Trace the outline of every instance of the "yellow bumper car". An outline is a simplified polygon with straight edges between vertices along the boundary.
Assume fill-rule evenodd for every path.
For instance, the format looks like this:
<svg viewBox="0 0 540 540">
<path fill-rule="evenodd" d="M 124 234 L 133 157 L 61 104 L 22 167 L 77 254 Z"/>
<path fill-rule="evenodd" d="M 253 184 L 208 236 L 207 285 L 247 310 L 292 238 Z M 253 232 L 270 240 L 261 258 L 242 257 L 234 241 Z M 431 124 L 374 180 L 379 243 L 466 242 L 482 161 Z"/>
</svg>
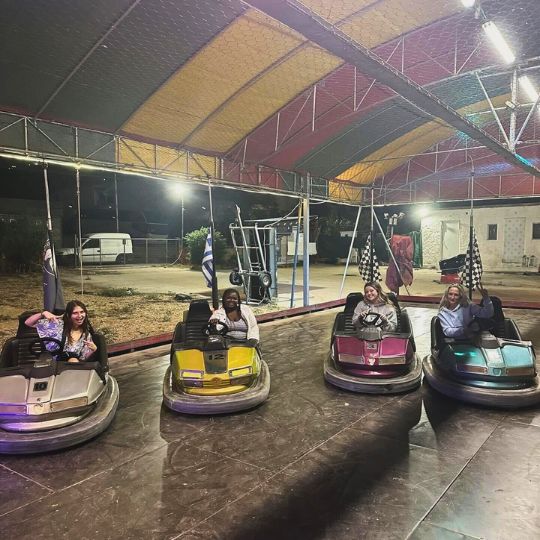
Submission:
<svg viewBox="0 0 540 540">
<path fill-rule="evenodd" d="M 163 386 L 163 400 L 165 405 L 174 411 L 190 414 L 213 414 L 230 413 L 255 407 L 267 399 L 270 386 L 270 376 L 268 367 L 262 358 L 259 348 L 251 346 L 247 342 L 234 341 L 227 337 L 227 326 L 208 322 L 211 312 L 207 300 L 196 300 L 191 303 L 184 321 L 178 324 L 175 330 L 171 347 L 170 365 L 165 375 Z"/>
</svg>

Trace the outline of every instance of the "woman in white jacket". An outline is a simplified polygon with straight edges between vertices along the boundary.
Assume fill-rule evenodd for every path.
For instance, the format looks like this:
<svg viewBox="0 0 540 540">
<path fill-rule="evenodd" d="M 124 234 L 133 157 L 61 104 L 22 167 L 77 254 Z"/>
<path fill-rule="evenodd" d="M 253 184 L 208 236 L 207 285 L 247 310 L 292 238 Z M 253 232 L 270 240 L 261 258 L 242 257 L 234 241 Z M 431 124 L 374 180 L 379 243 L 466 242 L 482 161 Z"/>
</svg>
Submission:
<svg viewBox="0 0 540 540">
<path fill-rule="evenodd" d="M 243 341 L 247 340 L 247 344 L 254 347 L 259 343 L 259 331 L 256 319 L 254 314 L 250 307 L 241 303 L 240 295 L 237 290 L 233 288 L 229 288 L 224 291 L 222 299 L 222 307 L 213 312 L 209 320 L 211 322 L 219 322 L 228 327 L 227 336 L 235 340 Z"/>
<path fill-rule="evenodd" d="M 464 288 L 460 285 L 450 285 L 441 299 L 438 316 L 443 332 L 447 337 L 458 338 L 464 338 L 473 332 L 469 331 L 469 325 L 474 317 L 485 318 L 490 319 L 494 314 L 494 310 L 493 305 L 487 290 L 483 288 L 479 283 L 477 287 L 482 296 L 483 302 L 482 306 L 469 302 Z"/>
</svg>

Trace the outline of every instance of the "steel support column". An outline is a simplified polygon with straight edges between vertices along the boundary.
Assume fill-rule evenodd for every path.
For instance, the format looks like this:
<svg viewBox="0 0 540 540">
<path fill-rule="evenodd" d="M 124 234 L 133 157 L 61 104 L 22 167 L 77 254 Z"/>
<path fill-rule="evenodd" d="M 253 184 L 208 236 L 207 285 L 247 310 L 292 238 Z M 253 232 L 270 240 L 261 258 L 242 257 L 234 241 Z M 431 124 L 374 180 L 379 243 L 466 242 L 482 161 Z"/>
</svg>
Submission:
<svg viewBox="0 0 540 540">
<path fill-rule="evenodd" d="M 311 177 L 309 173 L 306 176 L 305 195 L 303 199 L 303 306 L 309 306 L 310 273 L 309 258 L 309 243 L 310 237 L 309 233 L 310 213 L 311 178 Z"/>
</svg>

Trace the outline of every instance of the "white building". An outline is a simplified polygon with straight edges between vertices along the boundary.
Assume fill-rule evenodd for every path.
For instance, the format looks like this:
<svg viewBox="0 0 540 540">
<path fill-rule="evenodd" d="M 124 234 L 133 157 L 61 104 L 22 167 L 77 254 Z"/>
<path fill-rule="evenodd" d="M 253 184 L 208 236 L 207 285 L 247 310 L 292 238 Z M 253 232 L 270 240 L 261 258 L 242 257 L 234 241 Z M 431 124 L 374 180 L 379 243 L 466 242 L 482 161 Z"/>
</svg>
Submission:
<svg viewBox="0 0 540 540">
<path fill-rule="evenodd" d="M 488 270 L 509 270 L 523 267 L 527 263 L 537 269 L 540 261 L 540 205 L 529 204 L 520 206 L 483 207 L 474 209 L 474 226 L 484 268 Z M 424 267 L 438 267 L 439 261 L 466 252 L 469 240 L 470 209 L 428 209 L 421 222 Z"/>
</svg>

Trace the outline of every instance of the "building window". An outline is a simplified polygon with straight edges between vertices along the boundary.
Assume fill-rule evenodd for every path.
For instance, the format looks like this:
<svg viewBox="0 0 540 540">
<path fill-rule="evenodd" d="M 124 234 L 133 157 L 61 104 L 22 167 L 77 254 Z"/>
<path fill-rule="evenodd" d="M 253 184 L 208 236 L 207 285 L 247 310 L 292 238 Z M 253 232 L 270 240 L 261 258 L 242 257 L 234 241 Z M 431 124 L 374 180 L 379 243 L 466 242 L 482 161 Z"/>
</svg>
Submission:
<svg viewBox="0 0 540 540">
<path fill-rule="evenodd" d="M 497 240 L 497 224 L 489 224 L 488 227 L 488 234 L 487 239 L 490 240 Z"/>
<path fill-rule="evenodd" d="M 533 223 L 532 232 L 532 239 L 540 239 L 540 223 Z"/>
</svg>

